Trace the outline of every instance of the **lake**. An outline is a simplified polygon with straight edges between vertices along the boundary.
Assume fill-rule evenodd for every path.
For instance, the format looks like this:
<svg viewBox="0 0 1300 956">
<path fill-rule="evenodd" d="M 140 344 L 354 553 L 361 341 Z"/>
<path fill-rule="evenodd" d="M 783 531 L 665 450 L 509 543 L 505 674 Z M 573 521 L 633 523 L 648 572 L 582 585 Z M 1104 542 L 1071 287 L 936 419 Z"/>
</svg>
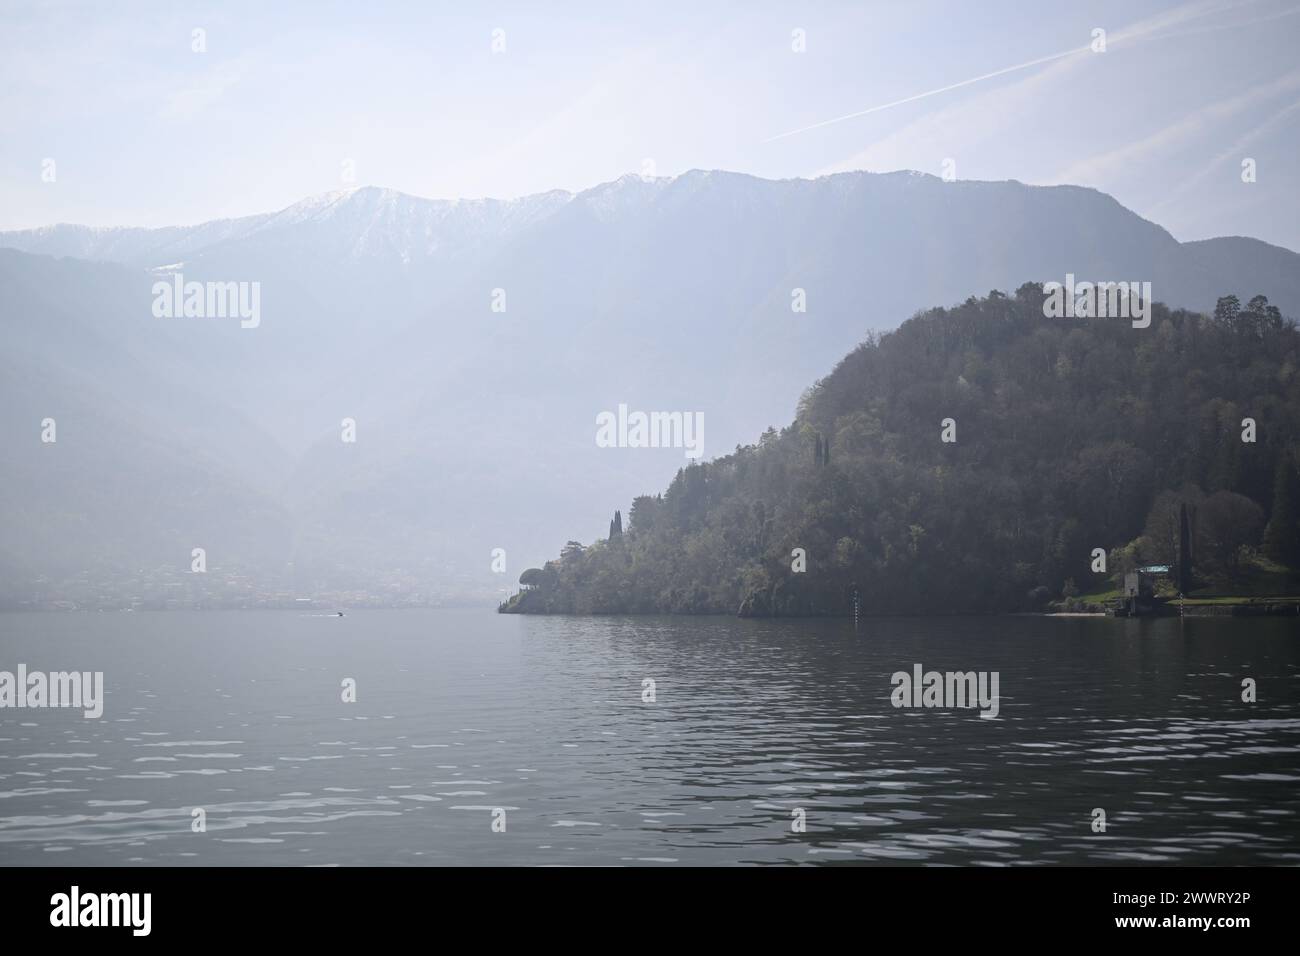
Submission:
<svg viewBox="0 0 1300 956">
<path fill-rule="evenodd" d="M 344 619 L 298 611 L 0 614 L 0 669 L 104 671 L 105 704 L 98 721 L 73 710 L 0 709 L 0 864 L 340 865 L 1147 864 L 1300 864 L 1300 629 L 1294 619 L 1133 620 L 1029 617 L 886 619 L 762 621 L 727 618 L 550 618 L 497 615 L 490 609 L 350 611 Z M 977 709 L 894 708 L 892 673 L 924 669 L 999 673 L 998 719 L 982 719 Z M 1254 679 L 1258 701 L 1242 702 L 1242 679 Z M 345 679 L 355 680 L 355 702 L 343 702 Z M 1105 811 L 1105 832 L 1093 832 L 1097 808 Z M 193 832 L 199 808 L 206 832 Z"/>
</svg>

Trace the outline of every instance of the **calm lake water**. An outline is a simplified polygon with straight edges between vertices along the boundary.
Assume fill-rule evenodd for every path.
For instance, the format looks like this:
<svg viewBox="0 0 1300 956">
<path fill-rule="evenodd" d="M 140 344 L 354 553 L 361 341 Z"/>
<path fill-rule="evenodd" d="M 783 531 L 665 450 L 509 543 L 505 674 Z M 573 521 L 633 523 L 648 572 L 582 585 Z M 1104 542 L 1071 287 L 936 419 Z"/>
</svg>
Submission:
<svg viewBox="0 0 1300 956">
<path fill-rule="evenodd" d="M 107 704 L 99 721 L 69 710 L 0 710 L 0 864 L 502 865 L 839 864 L 1300 864 L 1300 628 L 1295 620 L 907 619 L 844 621 L 759 622 L 722 618 L 524 618 L 485 610 L 355 611 L 343 619 L 285 611 L 0 615 L 0 670 L 102 670 Z M 981 720 L 976 710 L 908 710 L 890 706 L 891 673 L 924 669 L 999 671 L 1000 719 Z M 1244 677 L 1257 681 L 1257 703 L 1240 700 Z M 191 832 L 193 809 L 206 811 L 206 833 Z M 1092 833 L 1092 810 L 1107 813 L 1107 832 Z M 356 680 L 356 703 L 341 701 L 344 678 Z M 806 813 L 806 833 L 791 832 L 795 809 Z M 653 704 L 641 699 L 646 678 L 655 681 Z M 492 830 L 497 808 L 505 811 L 505 833 Z"/>
</svg>

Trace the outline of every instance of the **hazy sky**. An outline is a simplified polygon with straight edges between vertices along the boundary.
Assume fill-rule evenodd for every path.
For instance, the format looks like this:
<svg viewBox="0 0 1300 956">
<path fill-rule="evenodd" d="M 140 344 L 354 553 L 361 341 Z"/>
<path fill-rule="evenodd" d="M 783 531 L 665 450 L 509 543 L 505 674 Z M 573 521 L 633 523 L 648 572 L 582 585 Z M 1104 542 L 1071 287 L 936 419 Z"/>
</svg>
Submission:
<svg viewBox="0 0 1300 956">
<path fill-rule="evenodd" d="M 1184 239 L 1244 233 L 1300 251 L 1300 0 L 1232 0 L 1079 2 L 679 3 L 504 4 L 343 2 L 283 3 L 5 3 L 0 6 L 0 229 L 68 221 L 99 225 L 188 223 L 278 209 L 309 194 L 370 183 L 429 197 L 515 196 L 558 187 L 575 191 L 632 171 L 671 175 L 693 168 L 727 168 L 770 178 L 807 177 L 844 169 L 914 169 L 939 174 L 950 157 L 958 177 L 1093 185 Z M 1089 50 L 1094 28 L 1106 29 L 1106 53 Z M 1241 161 L 1256 160 L 1257 183 L 1242 183 Z M 194 29 L 206 30 L 206 53 L 192 51 Z M 794 30 L 805 30 L 806 51 L 792 51 Z M 41 180 L 44 160 L 54 159 L 55 182 Z M 505 51 L 493 52 L 493 30 L 503 30 Z M 355 182 L 342 179 L 348 159 L 354 163 Z"/>
</svg>

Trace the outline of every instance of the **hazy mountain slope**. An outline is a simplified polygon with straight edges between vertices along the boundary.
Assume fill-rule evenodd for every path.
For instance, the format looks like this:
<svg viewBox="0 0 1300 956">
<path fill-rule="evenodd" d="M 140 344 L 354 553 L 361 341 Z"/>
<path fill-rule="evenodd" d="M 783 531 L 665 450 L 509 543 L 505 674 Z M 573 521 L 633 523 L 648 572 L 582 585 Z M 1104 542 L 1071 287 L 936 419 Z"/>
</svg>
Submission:
<svg viewBox="0 0 1300 956">
<path fill-rule="evenodd" d="M 1224 292 L 1265 293 L 1289 315 L 1300 311 L 1300 259 L 1287 250 L 1238 239 L 1182 244 L 1103 194 L 1088 189 L 940 180 L 919 174 L 843 174 L 815 180 L 766 181 L 738 174 L 699 171 L 650 182 L 633 175 L 574 195 L 557 191 L 512 201 L 434 201 L 370 187 L 310 198 L 276 213 L 165 230 L 55 228 L 0 234 L 0 245 L 50 255 L 114 260 L 116 265 L 0 255 L 4 347 L 29 368 L 64 368 L 58 381 L 106 395 L 104 415 L 139 414 L 151 376 L 172 382 L 187 397 L 150 406 L 177 447 L 206 448 L 247 488 L 272 496 L 294 530 L 293 561 L 334 584 L 395 579 L 443 594 L 483 593 L 511 582 L 519 568 L 550 554 L 558 537 L 598 535 L 617 503 L 666 483 L 685 460 L 681 449 L 596 448 L 595 415 L 624 403 L 632 409 L 704 413 L 704 455 L 716 456 L 790 416 L 803 389 L 868 333 L 920 309 L 1072 272 L 1081 279 L 1150 280 L 1157 299 L 1205 310 Z M 179 270 L 186 279 L 260 283 L 260 327 L 242 330 L 237 319 L 154 319 L 150 311 L 152 283 Z M 509 553 L 506 578 L 488 572 L 494 546 Z M 340 441 L 341 419 L 357 419 L 357 444 Z M 807 312 L 791 311 L 793 289 L 805 290 Z M 494 289 L 505 293 L 506 311 L 492 311 Z"/>
<path fill-rule="evenodd" d="M 274 499 L 275 476 L 287 473 L 287 458 L 254 422 L 239 415 L 215 392 L 200 388 L 188 355 L 157 326 L 148 326 L 135 293 L 138 276 L 123 268 L 0 251 L 0 284 L 5 296 L 0 318 L 0 432 L 6 436 L 0 460 L 0 569 L 4 570 L 0 601 L 24 601 L 36 594 L 58 597 L 75 581 L 79 594 L 139 594 L 188 570 L 194 546 L 208 550 L 212 571 L 255 571 L 266 584 L 284 574 L 291 555 L 292 532 L 284 510 Z M 45 420 L 53 420 L 55 442 L 42 442 Z"/>
</svg>

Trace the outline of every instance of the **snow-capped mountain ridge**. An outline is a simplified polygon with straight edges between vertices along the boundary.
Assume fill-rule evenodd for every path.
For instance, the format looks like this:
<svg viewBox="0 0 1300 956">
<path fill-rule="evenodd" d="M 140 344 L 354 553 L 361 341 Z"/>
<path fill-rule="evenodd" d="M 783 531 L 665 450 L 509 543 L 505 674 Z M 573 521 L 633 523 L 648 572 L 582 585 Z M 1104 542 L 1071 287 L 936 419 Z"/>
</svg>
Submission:
<svg viewBox="0 0 1300 956">
<path fill-rule="evenodd" d="M 510 200 L 484 199 L 428 199 L 381 187 L 364 186 L 313 195 L 275 212 L 205 222 L 193 226 L 139 227 L 107 227 L 64 224 L 0 233 L 0 245 L 40 254 L 119 262 L 150 267 L 185 259 L 217 244 L 246 239 L 278 230 L 331 225 L 351 232 L 356 241 L 355 254 L 390 253 L 397 257 L 432 254 L 456 242 L 472 242 L 501 237 L 532 224 L 572 200 L 574 195 L 560 189 Z"/>
<path fill-rule="evenodd" d="M 359 186 L 309 196 L 277 211 L 210 221 L 190 226 L 142 227 L 103 227 L 62 224 L 0 233 L 0 245 L 29 252 L 152 266 L 189 258 L 209 247 L 281 230 L 328 225 L 351 232 L 354 255 L 390 255 L 396 259 L 423 258 L 463 244 L 506 239 L 570 206 L 582 206 L 599 220 L 610 220 L 671 201 L 681 202 L 698 195 L 726 196 L 728 205 L 742 207 L 782 200 L 800 201 L 820 194 L 849 198 L 927 196 L 946 190 L 951 197 L 1055 195 L 1087 204 L 1089 197 L 1127 216 L 1134 215 L 1111 197 L 1090 188 L 1070 186 L 1030 186 L 1014 181 L 959 181 L 949 184 L 932 175 L 908 170 L 885 173 L 843 172 L 810 179 L 769 180 L 735 172 L 695 169 L 670 177 L 646 177 L 632 173 L 578 192 L 557 189 L 510 199 L 478 198 L 431 199 L 376 185 Z"/>
</svg>

